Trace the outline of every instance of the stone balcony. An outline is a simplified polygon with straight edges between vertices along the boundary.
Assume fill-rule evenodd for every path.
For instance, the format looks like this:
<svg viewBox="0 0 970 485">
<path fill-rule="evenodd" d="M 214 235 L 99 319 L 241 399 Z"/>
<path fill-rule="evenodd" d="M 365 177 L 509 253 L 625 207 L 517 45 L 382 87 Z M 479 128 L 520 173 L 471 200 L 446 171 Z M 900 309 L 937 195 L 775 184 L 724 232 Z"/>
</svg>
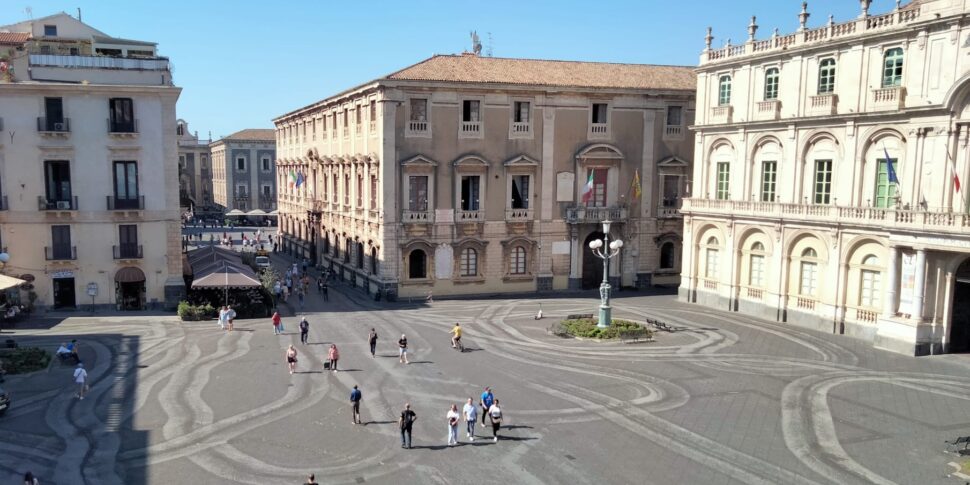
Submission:
<svg viewBox="0 0 970 485">
<path fill-rule="evenodd" d="M 838 96 L 834 94 L 821 94 L 810 96 L 807 108 L 807 115 L 812 116 L 830 116 L 837 113 Z"/>
<path fill-rule="evenodd" d="M 729 105 L 725 105 L 723 106 L 715 106 L 711 108 L 711 115 L 710 123 L 715 124 L 726 124 L 732 122 L 733 114 L 733 107 Z"/>
<path fill-rule="evenodd" d="M 614 206 L 608 207 L 595 207 L 575 206 L 567 208 L 565 216 L 566 222 L 571 224 L 584 223 L 599 223 L 605 220 L 616 222 L 626 221 L 629 217 L 629 211 L 627 207 Z"/>
<path fill-rule="evenodd" d="M 534 211 L 531 209 L 506 209 L 505 218 L 506 222 L 525 222 L 533 220 L 534 216 Z"/>
<path fill-rule="evenodd" d="M 405 224 L 429 224 L 434 222 L 433 211 L 406 211 L 408 210 L 402 212 L 401 222 Z"/>
<path fill-rule="evenodd" d="M 904 107 L 905 95 L 905 88 L 900 86 L 895 86 L 891 87 L 872 89 L 872 109 L 882 111 L 896 111 Z"/>
<path fill-rule="evenodd" d="M 657 212 L 657 217 L 660 219 L 666 219 L 681 218 L 682 216 L 681 209 L 678 207 L 658 207 Z"/>
<path fill-rule="evenodd" d="M 684 199 L 681 212 L 688 216 L 718 216 L 731 219 L 741 218 L 767 221 L 772 223 L 784 221 L 817 223 L 823 225 L 843 225 L 881 230 L 905 231 L 926 234 L 943 234 L 970 235 L 970 213 L 926 211 L 863 207 L 766 202 L 701 199 Z"/>
<path fill-rule="evenodd" d="M 754 119 L 757 121 L 771 121 L 778 120 L 780 117 L 781 102 L 778 100 L 769 100 L 767 101 L 761 101 L 756 103 L 754 115 Z"/>
<path fill-rule="evenodd" d="M 485 212 L 482 210 L 462 210 L 460 209 L 455 211 L 455 223 L 476 223 L 485 221 Z"/>
</svg>

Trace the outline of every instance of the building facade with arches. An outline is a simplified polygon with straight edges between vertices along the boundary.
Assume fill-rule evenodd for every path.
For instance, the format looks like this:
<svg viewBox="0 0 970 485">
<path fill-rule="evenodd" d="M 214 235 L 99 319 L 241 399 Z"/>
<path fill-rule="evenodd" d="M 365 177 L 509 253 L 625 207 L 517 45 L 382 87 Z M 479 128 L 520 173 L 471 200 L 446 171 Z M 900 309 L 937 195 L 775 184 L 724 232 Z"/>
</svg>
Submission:
<svg viewBox="0 0 970 485">
<path fill-rule="evenodd" d="M 615 284 L 632 287 L 679 283 L 682 222 L 679 209 L 690 179 L 692 138 L 686 127 L 693 122 L 695 75 L 684 67 L 504 59 L 467 54 L 437 56 L 274 119 L 278 144 L 280 226 L 286 251 L 305 257 L 361 289 L 389 298 L 463 294 L 523 293 L 597 287 L 602 277 L 602 261 L 591 254 L 585 242 L 598 233 L 603 219 L 615 220 L 612 237 L 621 237 L 628 243 L 609 273 Z M 307 183 L 291 185 L 281 177 L 293 172 L 303 175 Z M 593 188 L 585 203 L 581 193 L 589 180 Z M 637 176 L 642 182 L 639 192 L 633 188 Z"/>
<path fill-rule="evenodd" d="M 747 42 L 713 50 L 710 31 L 699 66 L 693 195 L 683 205 L 685 227 L 681 299 L 871 341 L 877 347 L 918 355 L 970 350 L 970 240 L 967 187 L 957 186 L 970 180 L 970 24 L 964 18 L 970 9 L 962 0 L 915 0 L 903 3 L 863 1 L 858 19 L 810 27 L 805 8 L 799 16 L 801 26 L 795 33 L 758 40 L 756 19 L 752 18 Z"/>
</svg>

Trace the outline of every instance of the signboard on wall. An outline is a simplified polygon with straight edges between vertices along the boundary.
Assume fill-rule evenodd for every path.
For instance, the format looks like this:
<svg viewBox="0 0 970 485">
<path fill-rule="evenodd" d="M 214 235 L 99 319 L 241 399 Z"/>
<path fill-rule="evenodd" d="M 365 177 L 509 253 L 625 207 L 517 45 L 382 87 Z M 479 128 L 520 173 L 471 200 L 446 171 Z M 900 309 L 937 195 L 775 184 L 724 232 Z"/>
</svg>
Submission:
<svg viewBox="0 0 970 485">
<path fill-rule="evenodd" d="M 61 271 L 55 271 L 51 273 L 51 278 L 55 279 L 68 278 L 74 278 L 74 273 L 70 270 L 63 270 Z"/>
<path fill-rule="evenodd" d="M 554 241 L 552 244 L 552 254 L 557 255 L 570 254 L 571 245 L 570 241 Z"/>
<path fill-rule="evenodd" d="M 915 291 L 916 263 L 916 258 L 914 253 L 910 251 L 901 251 L 901 259 L 900 288 L 899 307 L 898 312 L 902 314 L 912 314 L 913 303 Z"/>
<path fill-rule="evenodd" d="M 556 177 L 557 179 L 557 185 L 556 198 L 557 202 L 570 202 L 574 201 L 574 185 L 575 175 L 571 172 L 559 172 Z"/>
<path fill-rule="evenodd" d="M 454 209 L 435 209 L 435 223 L 454 223 Z"/>
<path fill-rule="evenodd" d="M 453 256 L 453 250 L 450 245 L 442 243 L 436 247 L 434 255 L 435 273 L 435 278 L 440 280 L 445 279 L 451 279 L 452 277 L 454 263 Z"/>
</svg>

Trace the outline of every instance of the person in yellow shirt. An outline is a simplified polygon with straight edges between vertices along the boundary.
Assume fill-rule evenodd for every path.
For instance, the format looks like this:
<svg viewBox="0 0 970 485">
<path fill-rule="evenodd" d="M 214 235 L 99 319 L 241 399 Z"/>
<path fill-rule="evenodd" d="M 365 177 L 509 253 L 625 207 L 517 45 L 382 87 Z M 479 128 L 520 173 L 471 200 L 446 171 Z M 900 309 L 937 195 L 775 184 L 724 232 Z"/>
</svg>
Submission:
<svg viewBox="0 0 970 485">
<path fill-rule="evenodd" d="M 452 329 L 450 333 L 454 334 L 453 335 L 452 340 L 452 347 L 463 351 L 463 347 L 461 343 L 461 338 L 462 330 L 459 323 L 456 322 L 455 326 Z"/>
</svg>

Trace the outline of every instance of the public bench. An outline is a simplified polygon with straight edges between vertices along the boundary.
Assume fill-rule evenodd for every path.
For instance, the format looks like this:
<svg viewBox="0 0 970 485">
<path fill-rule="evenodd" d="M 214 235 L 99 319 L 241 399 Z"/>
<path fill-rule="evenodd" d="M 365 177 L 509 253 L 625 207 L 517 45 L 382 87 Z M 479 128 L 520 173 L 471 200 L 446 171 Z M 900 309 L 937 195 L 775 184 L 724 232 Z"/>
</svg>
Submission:
<svg viewBox="0 0 970 485">
<path fill-rule="evenodd" d="M 630 343 L 645 342 L 650 340 L 650 332 L 645 328 L 641 328 L 637 329 L 623 330 L 618 332 L 618 338 L 625 343 Z"/>
<path fill-rule="evenodd" d="M 946 447 L 945 452 L 950 453 L 955 453 L 962 456 L 970 455 L 970 436 L 965 436 L 963 437 L 959 437 L 952 441 L 945 441 Z"/>
</svg>

